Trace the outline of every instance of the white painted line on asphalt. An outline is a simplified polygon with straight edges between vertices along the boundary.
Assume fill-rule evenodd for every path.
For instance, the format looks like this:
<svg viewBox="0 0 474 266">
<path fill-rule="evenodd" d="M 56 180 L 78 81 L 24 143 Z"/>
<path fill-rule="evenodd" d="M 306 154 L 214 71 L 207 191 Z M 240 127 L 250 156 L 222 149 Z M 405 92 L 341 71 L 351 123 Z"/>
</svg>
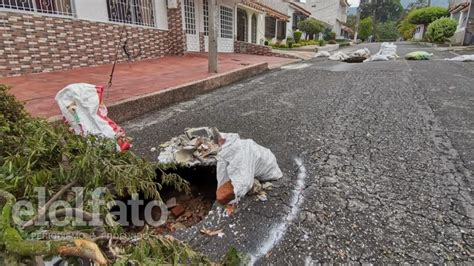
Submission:
<svg viewBox="0 0 474 266">
<path fill-rule="evenodd" d="M 286 233 L 289 224 L 294 221 L 300 211 L 300 207 L 303 201 L 303 197 L 302 193 L 305 185 L 305 180 L 307 176 L 306 172 L 306 168 L 301 158 L 295 158 L 295 162 L 298 167 L 298 169 L 295 187 L 291 191 L 292 193 L 290 201 L 291 210 L 287 215 L 284 220 L 279 223 L 274 225 L 270 231 L 268 236 L 255 253 L 250 255 L 250 260 L 249 265 L 254 265 L 256 261 L 265 255 L 270 251 L 281 241 L 283 237 Z"/>
</svg>

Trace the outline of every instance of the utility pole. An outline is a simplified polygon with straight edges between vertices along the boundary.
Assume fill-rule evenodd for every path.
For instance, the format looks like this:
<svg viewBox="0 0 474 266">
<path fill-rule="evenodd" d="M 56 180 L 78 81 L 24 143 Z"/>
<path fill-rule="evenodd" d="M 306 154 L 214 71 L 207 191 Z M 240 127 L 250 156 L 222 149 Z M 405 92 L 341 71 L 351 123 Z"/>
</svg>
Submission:
<svg viewBox="0 0 474 266">
<path fill-rule="evenodd" d="M 354 36 L 354 42 L 357 43 L 359 27 L 360 27 L 360 22 L 361 10 L 360 5 L 357 9 L 357 15 L 355 31 Z"/>
<path fill-rule="evenodd" d="M 209 38 L 208 49 L 208 73 L 218 73 L 218 51 L 217 36 L 218 32 L 217 21 L 217 0 L 208 0 L 208 13 L 209 33 L 208 40 Z"/>
</svg>

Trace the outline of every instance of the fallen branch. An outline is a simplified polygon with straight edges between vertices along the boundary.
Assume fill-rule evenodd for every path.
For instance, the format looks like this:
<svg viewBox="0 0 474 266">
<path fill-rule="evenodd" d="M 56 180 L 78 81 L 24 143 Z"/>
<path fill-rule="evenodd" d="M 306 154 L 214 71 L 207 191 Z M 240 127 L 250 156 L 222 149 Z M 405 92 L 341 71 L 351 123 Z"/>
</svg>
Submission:
<svg viewBox="0 0 474 266">
<path fill-rule="evenodd" d="M 23 224 L 22 228 L 25 229 L 34 225 L 34 224 L 37 220 L 41 220 L 45 218 L 46 212 L 55 201 L 57 200 L 66 192 L 77 183 L 76 179 L 68 184 L 63 187 L 43 206 L 38 210 L 38 214 L 24 224 Z"/>
</svg>

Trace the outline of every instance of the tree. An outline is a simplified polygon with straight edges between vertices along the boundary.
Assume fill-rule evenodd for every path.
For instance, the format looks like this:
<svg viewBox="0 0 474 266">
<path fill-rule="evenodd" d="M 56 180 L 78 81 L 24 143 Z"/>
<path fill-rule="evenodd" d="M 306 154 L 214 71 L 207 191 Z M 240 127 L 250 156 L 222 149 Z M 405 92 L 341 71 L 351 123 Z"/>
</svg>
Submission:
<svg viewBox="0 0 474 266">
<path fill-rule="evenodd" d="M 361 0 L 359 7 L 361 11 L 361 17 L 364 18 L 371 16 L 373 21 L 372 28 L 372 32 L 377 32 L 377 24 L 382 23 L 388 21 L 398 21 L 403 13 L 404 12 L 403 7 L 400 2 L 400 0 Z"/>
<path fill-rule="evenodd" d="M 424 8 L 416 9 L 412 11 L 408 14 L 408 19 L 411 24 L 422 24 L 426 26 L 432 22 L 442 17 L 448 17 L 450 13 L 449 13 L 447 9 L 442 7 L 426 7 Z"/>
<path fill-rule="evenodd" d="M 407 18 L 404 18 L 398 25 L 398 30 L 402 36 L 405 40 L 408 40 L 412 38 L 415 30 L 416 29 L 416 25 L 410 23 Z"/>
<path fill-rule="evenodd" d="M 307 34 L 306 37 L 307 39 L 310 35 L 312 39 L 312 36 L 321 32 L 325 29 L 325 28 L 324 24 L 320 21 L 313 18 L 308 18 L 298 23 L 298 29 L 306 33 Z"/>
<path fill-rule="evenodd" d="M 384 41 L 392 41 L 396 40 L 399 36 L 399 33 L 397 27 L 397 23 L 394 21 L 387 21 L 383 23 L 378 27 L 377 35 L 377 39 Z"/>
<path fill-rule="evenodd" d="M 427 30 L 426 35 L 431 42 L 442 43 L 443 43 L 449 40 L 454 34 L 456 30 L 457 26 L 457 22 L 449 18 L 445 17 L 433 21 L 431 24 L 430 23 Z"/>
<path fill-rule="evenodd" d="M 407 6 L 406 10 L 410 11 L 413 10 L 425 7 L 428 7 L 428 0 L 416 0 L 416 1 L 411 3 Z"/>
<path fill-rule="evenodd" d="M 373 21 L 371 17 L 367 17 L 360 22 L 359 37 L 360 39 L 364 41 L 367 40 L 370 35 L 372 35 L 373 31 Z"/>
</svg>

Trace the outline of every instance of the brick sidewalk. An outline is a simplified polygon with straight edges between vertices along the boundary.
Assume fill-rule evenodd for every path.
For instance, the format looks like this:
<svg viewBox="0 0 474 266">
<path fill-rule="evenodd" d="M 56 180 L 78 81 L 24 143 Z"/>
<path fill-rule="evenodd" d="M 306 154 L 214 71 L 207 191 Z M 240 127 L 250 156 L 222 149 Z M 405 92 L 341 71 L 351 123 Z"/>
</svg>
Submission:
<svg viewBox="0 0 474 266">
<path fill-rule="evenodd" d="M 144 60 L 131 63 L 125 63 L 117 64 L 114 76 L 113 85 L 104 101 L 109 104 L 129 98 L 163 90 L 171 87 L 175 87 L 189 82 L 196 81 L 213 76 L 207 72 L 207 54 L 189 54 L 182 57 L 167 57 L 156 59 Z M 83 68 L 55 72 L 25 75 L 26 76 L 1 78 L 0 83 L 12 86 L 11 92 L 20 100 L 25 102 L 27 110 L 34 115 L 47 118 L 61 114 L 54 98 L 56 93 L 67 85 L 73 83 L 88 83 L 98 85 L 107 85 L 111 68 L 111 64 L 102 66 Z M 271 69 L 287 63 L 294 62 L 296 59 L 240 54 L 219 54 L 219 68 L 220 74 L 242 68 L 249 65 L 267 62 Z"/>
</svg>

